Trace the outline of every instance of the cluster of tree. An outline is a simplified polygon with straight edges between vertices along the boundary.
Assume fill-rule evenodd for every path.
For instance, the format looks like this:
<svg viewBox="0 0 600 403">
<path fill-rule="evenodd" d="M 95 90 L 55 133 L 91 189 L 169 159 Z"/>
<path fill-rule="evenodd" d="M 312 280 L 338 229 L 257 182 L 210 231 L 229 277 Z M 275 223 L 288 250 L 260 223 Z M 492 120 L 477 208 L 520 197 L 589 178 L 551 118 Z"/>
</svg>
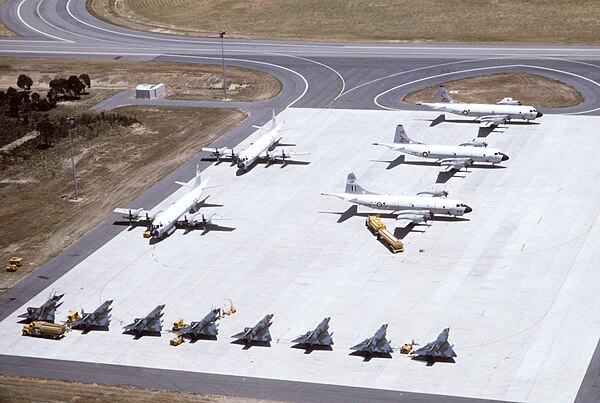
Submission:
<svg viewBox="0 0 600 403">
<path fill-rule="evenodd" d="M 47 95 L 48 99 L 56 99 L 63 98 L 78 99 L 81 94 L 84 94 L 85 88 L 90 88 L 91 84 L 90 77 L 86 74 L 81 74 L 80 76 L 72 75 L 67 79 L 63 78 L 56 78 L 50 81 L 49 85 L 50 89 Z"/>
</svg>

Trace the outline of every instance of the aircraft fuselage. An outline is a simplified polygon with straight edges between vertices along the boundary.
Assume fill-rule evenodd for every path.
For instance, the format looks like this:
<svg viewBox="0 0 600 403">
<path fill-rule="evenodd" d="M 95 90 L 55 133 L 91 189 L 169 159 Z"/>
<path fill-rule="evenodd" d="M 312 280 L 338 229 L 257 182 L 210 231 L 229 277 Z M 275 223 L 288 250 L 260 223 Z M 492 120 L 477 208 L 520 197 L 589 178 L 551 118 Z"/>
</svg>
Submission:
<svg viewBox="0 0 600 403">
<path fill-rule="evenodd" d="M 195 205 L 200 201 L 203 192 L 206 186 L 207 180 L 197 187 L 192 189 L 181 197 L 165 210 L 158 213 L 156 217 L 153 221 L 151 227 L 152 236 L 156 238 L 160 238 L 164 236 L 169 235 L 175 230 L 178 220 Z"/>
<path fill-rule="evenodd" d="M 341 194 L 331 194 L 349 202 L 380 210 L 405 211 L 428 211 L 434 214 L 443 214 L 455 216 L 460 216 L 473 210 L 460 200 L 434 197 L 407 196 L 397 195 L 369 194 L 359 194 L 343 193 Z"/>
<path fill-rule="evenodd" d="M 459 115 L 475 117 L 478 118 L 492 116 L 499 116 L 506 117 L 507 120 L 519 119 L 524 120 L 533 120 L 543 115 L 532 106 L 516 105 L 482 104 L 460 103 L 441 103 L 421 103 L 436 110 L 440 110 Z"/>
<path fill-rule="evenodd" d="M 241 150 L 238 155 L 237 164 L 239 169 L 245 170 L 255 162 L 259 157 L 268 156 L 269 150 L 279 141 L 278 132 L 281 130 L 282 122 L 263 135 L 246 149 Z"/>
</svg>

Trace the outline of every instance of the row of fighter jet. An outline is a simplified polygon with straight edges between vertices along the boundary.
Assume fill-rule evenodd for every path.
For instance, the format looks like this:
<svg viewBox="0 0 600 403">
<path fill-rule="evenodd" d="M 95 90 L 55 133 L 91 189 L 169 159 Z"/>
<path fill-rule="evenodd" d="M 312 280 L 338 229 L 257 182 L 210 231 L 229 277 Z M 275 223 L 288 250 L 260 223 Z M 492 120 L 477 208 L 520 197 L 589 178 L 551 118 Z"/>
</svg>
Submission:
<svg viewBox="0 0 600 403">
<path fill-rule="evenodd" d="M 445 192 L 434 194 L 430 192 L 421 192 L 418 196 L 428 193 L 435 198 L 429 198 L 379 194 L 368 191 L 358 185 L 356 177 L 352 172 L 348 175 L 345 193 L 322 193 L 340 198 L 349 202 L 374 208 L 399 212 L 396 219 L 396 228 L 405 228 L 409 225 L 425 222 L 436 214 L 460 216 L 473 210 L 460 200 L 451 199 L 441 200 L 435 196 L 447 196 Z M 180 185 L 191 188 L 189 192 L 163 211 L 120 208 L 113 210 L 131 222 L 145 222 L 153 238 L 161 239 L 173 233 L 178 226 L 190 229 L 200 226 L 206 230 L 219 227 L 218 222 L 229 218 L 215 214 L 206 215 L 200 212 L 200 208 L 210 206 L 202 196 L 210 178 L 202 181 L 198 167 L 193 184 L 176 182 Z M 434 145 L 421 143 L 410 138 L 401 124 L 397 126 L 393 143 L 374 143 L 406 154 L 422 158 L 433 159 L 439 164 L 441 172 L 448 172 L 473 166 L 474 162 L 485 162 L 494 165 L 509 159 L 508 155 L 495 148 L 488 147 L 485 142 L 475 140 L 455 146 L 449 145 Z M 259 160 L 264 160 L 269 165 L 276 162 L 307 164 L 311 162 L 294 160 L 292 156 L 309 154 L 304 152 L 294 152 L 279 147 L 287 146 L 281 142 L 282 138 L 280 134 L 284 123 L 277 123 L 274 112 L 269 126 L 253 126 L 266 133 L 246 149 L 216 148 L 202 148 L 218 161 L 229 160 L 241 170 L 245 172 Z M 441 85 L 436 96 L 436 103 L 423 103 L 431 108 L 478 119 L 482 127 L 494 126 L 517 119 L 529 121 L 541 117 L 542 113 L 530 106 L 523 106 L 511 98 L 505 98 L 497 104 L 473 104 L 461 103 L 451 98 L 445 88 Z M 228 231 L 233 228 L 220 227 Z"/>
<path fill-rule="evenodd" d="M 87 313 L 82 310 L 81 316 L 76 320 L 68 322 L 69 327 L 82 330 L 86 332 L 96 329 L 107 329 L 110 324 L 112 300 L 107 300 L 92 312 Z M 221 309 L 212 309 L 202 320 L 193 322 L 179 330 L 179 334 L 195 340 L 205 338 L 215 338 L 218 334 L 218 326 L 216 322 L 221 318 Z M 165 305 L 159 305 L 146 316 L 135 320 L 123 328 L 125 333 L 133 334 L 139 337 L 146 335 L 160 335 L 163 324 L 163 312 Z M 333 339 L 333 333 L 329 331 L 330 317 L 325 317 L 314 330 L 310 331 L 291 341 L 310 350 L 321 347 L 330 347 L 334 344 Z M 268 314 L 254 326 L 247 328 L 231 337 L 249 346 L 256 343 L 268 345 L 272 340 L 270 328 L 274 314 Z M 391 354 L 394 350 L 386 337 L 388 324 L 384 324 L 377 330 L 373 336 L 350 348 L 354 351 L 369 355 Z M 456 356 L 452 346 L 448 342 L 449 328 L 443 330 L 436 340 L 413 352 L 414 356 L 422 356 L 434 359 L 441 358 L 451 359 Z M 63 303 L 59 301 L 65 294 L 53 294 L 41 307 L 28 307 L 26 313 L 18 316 L 28 321 L 41 321 L 54 322 L 56 309 Z"/>
</svg>

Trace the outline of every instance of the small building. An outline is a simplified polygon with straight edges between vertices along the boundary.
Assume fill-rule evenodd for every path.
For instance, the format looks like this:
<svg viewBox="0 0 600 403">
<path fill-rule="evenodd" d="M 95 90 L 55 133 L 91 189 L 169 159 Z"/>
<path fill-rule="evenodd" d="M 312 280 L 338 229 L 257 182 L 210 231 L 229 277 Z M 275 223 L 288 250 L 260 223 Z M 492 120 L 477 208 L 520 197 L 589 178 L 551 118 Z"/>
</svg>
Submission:
<svg viewBox="0 0 600 403">
<path fill-rule="evenodd" d="M 164 95 L 166 91 L 164 83 L 159 84 L 140 84 L 136 86 L 136 98 L 143 99 L 151 99 L 158 98 Z"/>
</svg>

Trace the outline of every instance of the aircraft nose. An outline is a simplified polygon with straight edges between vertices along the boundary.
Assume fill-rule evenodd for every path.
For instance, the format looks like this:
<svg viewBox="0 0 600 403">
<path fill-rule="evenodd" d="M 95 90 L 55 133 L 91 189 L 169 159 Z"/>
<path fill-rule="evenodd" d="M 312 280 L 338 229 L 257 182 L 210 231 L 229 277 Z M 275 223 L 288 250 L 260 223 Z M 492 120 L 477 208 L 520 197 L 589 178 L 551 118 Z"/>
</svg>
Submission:
<svg viewBox="0 0 600 403">
<path fill-rule="evenodd" d="M 465 214 L 468 213 L 472 212 L 472 208 L 470 206 L 466 206 L 465 208 L 465 212 L 464 212 Z"/>
<path fill-rule="evenodd" d="M 539 112 L 537 112 L 536 117 L 537 118 L 539 118 L 543 116 L 543 113 Z"/>
<path fill-rule="evenodd" d="M 502 157 L 501 159 L 502 161 L 506 161 L 509 160 L 509 156 L 503 153 L 501 153 Z"/>
</svg>

